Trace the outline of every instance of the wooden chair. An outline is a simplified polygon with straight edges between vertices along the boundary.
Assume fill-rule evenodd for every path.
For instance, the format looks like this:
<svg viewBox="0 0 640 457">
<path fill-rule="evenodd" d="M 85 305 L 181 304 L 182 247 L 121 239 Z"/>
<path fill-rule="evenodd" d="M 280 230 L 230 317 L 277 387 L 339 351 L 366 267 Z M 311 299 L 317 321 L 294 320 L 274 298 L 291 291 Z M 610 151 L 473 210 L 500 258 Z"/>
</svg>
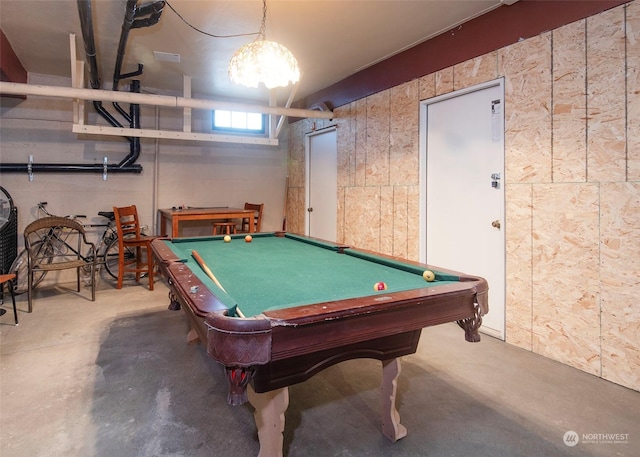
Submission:
<svg viewBox="0 0 640 457">
<path fill-rule="evenodd" d="M 142 235 L 136 205 L 124 207 L 114 207 L 115 222 L 117 227 L 119 246 L 119 263 L 117 289 L 122 289 L 124 278 L 127 273 L 135 273 L 136 282 L 139 282 L 143 273 L 148 274 L 149 280 L 149 290 L 154 290 L 154 265 L 151 247 L 151 242 L 157 237 Z"/>
<path fill-rule="evenodd" d="M 18 324 L 18 320 L 15 296 L 13 285 L 13 281 L 16 277 L 16 275 L 12 273 L 13 274 L 4 274 L 0 275 L 0 287 L 4 288 L 4 285 L 7 284 L 10 292 L 13 306 L 13 310 L 15 323 L 16 327 Z M 0 316 L 5 314 L 6 310 L 0 308 Z"/>
<path fill-rule="evenodd" d="M 264 206 L 264 203 L 259 204 L 245 203 L 244 205 L 244 209 L 253 210 L 255 213 L 253 218 L 243 218 L 241 226 L 240 232 L 244 233 L 249 232 L 249 224 L 252 223 L 254 224 L 254 232 L 260 232 L 262 215 Z"/>
<path fill-rule="evenodd" d="M 33 288 L 33 275 L 69 269 L 76 269 L 76 289 L 80 293 L 80 269 L 89 266 L 91 278 L 95 278 L 96 256 L 87 260 L 81 255 L 91 250 L 95 253 L 95 244 L 87 240 L 84 227 L 78 222 L 69 218 L 52 216 L 39 219 L 27 225 L 24 231 L 25 247 L 29 255 L 27 256 L 28 312 L 32 312 Z M 92 295 L 92 301 L 95 301 L 95 291 L 96 281 L 92 279 L 91 283 Z"/>
</svg>

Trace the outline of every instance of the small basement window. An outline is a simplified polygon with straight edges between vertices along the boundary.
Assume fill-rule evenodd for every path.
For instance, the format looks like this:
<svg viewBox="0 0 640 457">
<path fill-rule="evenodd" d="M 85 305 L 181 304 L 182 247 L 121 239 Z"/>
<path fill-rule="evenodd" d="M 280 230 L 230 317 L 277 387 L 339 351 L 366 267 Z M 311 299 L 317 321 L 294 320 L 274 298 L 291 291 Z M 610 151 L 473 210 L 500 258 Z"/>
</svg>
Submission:
<svg viewBox="0 0 640 457">
<path fill-rule="evenodd" d="M 213 110 L 213 130 L 222 131 L 233 133 L 246 134 L 266 134 L 266 115 L 259 113 L 244 112 L 240 111 L 218 110 Z"/>
</svg>

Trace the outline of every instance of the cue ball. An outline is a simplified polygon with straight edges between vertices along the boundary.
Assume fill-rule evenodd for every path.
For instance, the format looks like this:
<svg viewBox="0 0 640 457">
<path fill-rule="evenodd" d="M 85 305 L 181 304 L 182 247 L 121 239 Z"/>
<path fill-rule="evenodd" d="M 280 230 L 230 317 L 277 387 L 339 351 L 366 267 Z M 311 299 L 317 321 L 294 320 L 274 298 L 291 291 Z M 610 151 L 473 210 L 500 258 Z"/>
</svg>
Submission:
<svg viewBox="0 0 640 457">
<path fill-rule="evenodd" d="M 223 239 L 225 243 L 229 243 L 231 241 L 231 237 L 229 235 L 225 235 Z"/>
<path fill-rule="evenodd" d="M 431 282 L 435 280 L 435 276 L 434 272 L 430 270 L 427 270 L 423 272 L 423 277 L 426 281 Z"/>
<path fill-rule="evenodd" d="M 250 235 L 246 235 L 245 237 L 245 241 L 248 243 L 250 243 L 252 240 L 252 236 Z"/>
<path fill-rule="evenodd" d="M 374 284 L 374 290 L 378 291 L 382 291 L 387 289 L 387 287 L 386 283 L 382 282 L 378 282 Z"/>
</svg>

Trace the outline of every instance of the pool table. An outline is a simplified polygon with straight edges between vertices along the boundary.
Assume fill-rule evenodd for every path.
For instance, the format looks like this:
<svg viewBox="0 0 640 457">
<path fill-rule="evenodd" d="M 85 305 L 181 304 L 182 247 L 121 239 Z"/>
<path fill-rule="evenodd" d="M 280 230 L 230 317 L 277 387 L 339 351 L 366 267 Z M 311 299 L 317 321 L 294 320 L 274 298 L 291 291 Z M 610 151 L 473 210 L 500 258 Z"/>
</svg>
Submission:
<svg viewBox="0 0 640 457">
<path fill-rule="evenodd" d="M 228 403 L 236 405 L 249 401 L 255 408 L 261 457 L 282 456 L 284 413 L 288 405 L 288 386 L 308 379 L 328 366 L 354 358 L 372 358 L 382 361 L 382 433 L 393 442 L 407 435 L 395 405 L 396 381 L 400 373 L 400 357 L 416 351 L 422 328 L 455 321 L 462 327 L 467 341 L 478 342 L 482 315 L 488 312 L 488 284 L 481 278 L 338 244 L 282 232 L 254 234 L 249 243 L 243 235 L 234 235 L 228 243 L 221 236 L 190 238 L 157 239 L 152 242 L 153 253 L 170 287 L 171 308 L 184 310 L 192 326 L 186 339 L 206 343 L 208 355 L 224 366 L 229 386 Z M 427 282 L 422 275 L 425 270 L 433 271 L 436 279 Z M 194 259 L 199 256 L 204 265 Z"/>
</svg>

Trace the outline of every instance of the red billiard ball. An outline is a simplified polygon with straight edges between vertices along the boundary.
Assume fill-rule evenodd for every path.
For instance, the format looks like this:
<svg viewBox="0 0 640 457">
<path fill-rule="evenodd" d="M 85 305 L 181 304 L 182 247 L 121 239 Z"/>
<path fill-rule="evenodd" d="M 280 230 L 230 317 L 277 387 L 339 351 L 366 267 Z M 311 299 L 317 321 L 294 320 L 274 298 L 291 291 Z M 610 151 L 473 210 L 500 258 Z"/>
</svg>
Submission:
<svg viewBox="0 0 640 457">
<path fill-rule="evenodd" d="M 387 289 L 387 287 L 386 283 L 382 282 L 378 282 L 374 284 L 374 290 L 378 291 L 382 291 Z"/>
<path fill-rule="evenodd" d="M 252 236 L 250 235 L 246 235 L 245 237 L 245 241 L 248 243 L 250 243 L 252 240 Z"/>
</svg>

